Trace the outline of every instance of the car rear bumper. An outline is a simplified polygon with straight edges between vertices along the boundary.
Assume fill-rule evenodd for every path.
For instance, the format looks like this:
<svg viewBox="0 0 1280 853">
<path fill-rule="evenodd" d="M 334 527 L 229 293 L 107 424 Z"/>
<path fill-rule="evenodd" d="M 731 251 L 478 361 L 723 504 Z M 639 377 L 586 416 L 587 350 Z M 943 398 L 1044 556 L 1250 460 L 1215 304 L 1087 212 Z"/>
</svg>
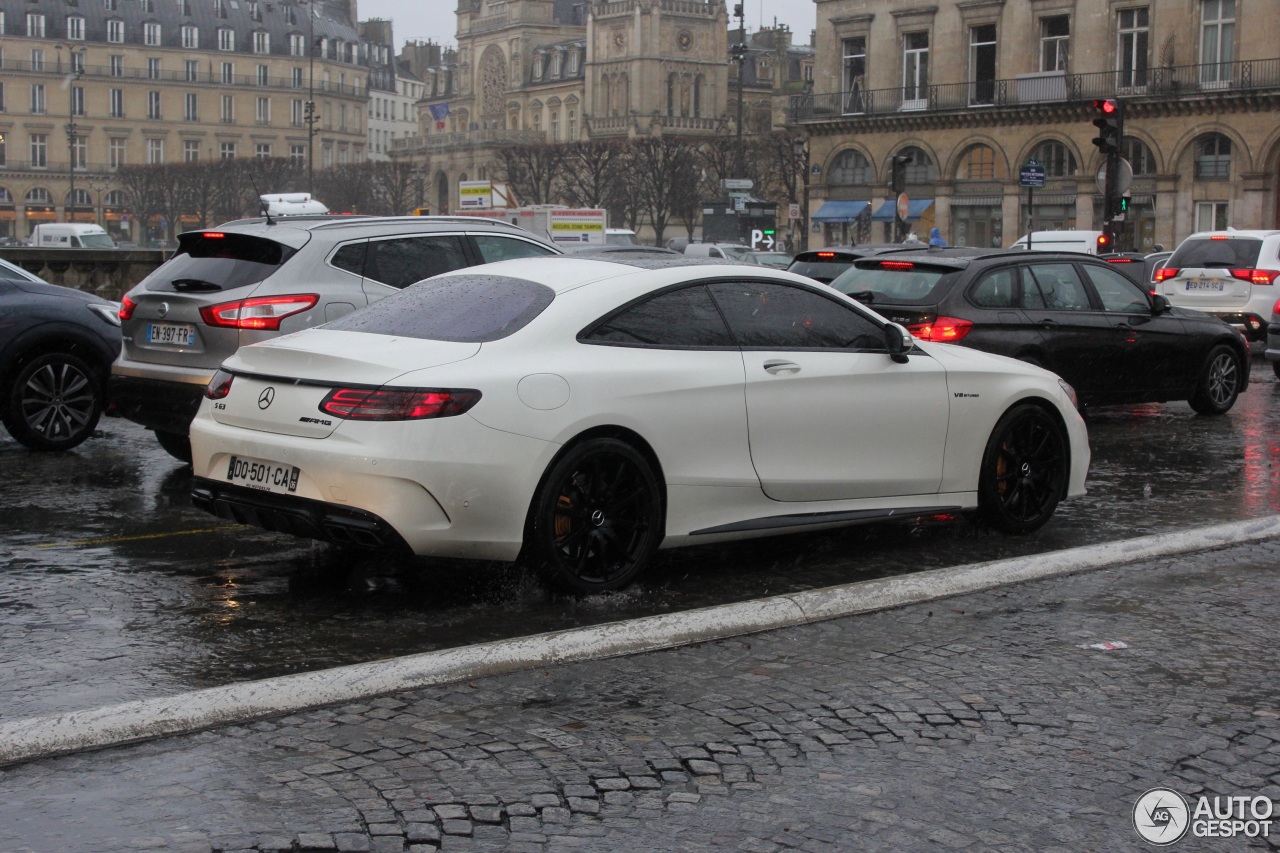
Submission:
<svg viewBox="0 0 1280 853">
<path fill-rule="evenodd" d="M 150 429 L 186 435 L 202 399 L 205 386 L 187 383 L 117 375 L 110 377 L 108 389 L 108 398 L 115 413 Z"/>
<path fill-rule="evenodd" d="M 1253 312 L 1237 311 L 1225 311 L 1207 310 L 1203 312 L 1219 319 L 1241 331 L 1250 342 L 1265 340 L 1267 336 L 1268 322 L 1261 316 Z"/>
</svg>

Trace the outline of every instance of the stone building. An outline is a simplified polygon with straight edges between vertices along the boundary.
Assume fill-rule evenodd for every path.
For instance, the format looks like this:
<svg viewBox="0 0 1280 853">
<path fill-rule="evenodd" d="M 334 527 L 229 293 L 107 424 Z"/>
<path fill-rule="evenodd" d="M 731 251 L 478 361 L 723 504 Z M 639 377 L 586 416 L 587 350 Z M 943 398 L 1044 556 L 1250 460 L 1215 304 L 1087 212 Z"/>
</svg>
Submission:
<svg viewBox="0 0 1280 853">
<path fill-rule="evenodd" d="M 25 238 L 40 221 L 100 221 L 121 240 L 142 237 L 112 176 L 120 166 L 246 157 L 287 157 L 306 164 L 314 147 L 313 167 L 324 168 L 365 159 L 370 48 L 356 32 L 356 0 L 329 0 L 312 5 L 287 0 L 0 0 L 0 236 Z M 391 60 L 389 45 L 374 45 L 374 60 Z M 315 101 L 314 138 L 309 132 L 306 104 Z"/>
<path fill-rule="evenodd" d="M 1099 229 L 1102 200 L 1097 177 L 1104 161 L 1091 141 L 1095 135 L 1093 98 L 1119 98 L 1125 112 L 1123 151 L 1133 173 L 1123 245 L 1146 251 L 1160 244 L 1171 248 L 1192 231 L 1218 227 L 1268 228 L 1277 226 L 1280 131 L 1274 118 L 1280 103 L 1280 61 L 1275 36 L 1280 28 L 1271 6 L 1251 0 L 952 0 L 929 6 L 890 0 L 817 0 L 817 63 L 813 92 L 792 99 L 790 121 L 810 138 L 813 212 L 827 221 L 822 239 L 884 239 L 893 216 L 889 173 L 894 156 L 909 156 L 906 178 L 913 227 L 922 234 L 935 224 L 953 244 L 1008 245 L 1032 225 L 1037 229 Z M 1021 168 L 1034 159 L 1047 173 L 1031 204 L 1019 180 Z"/>
<path fill-rule="evenodd" d="M 362 41 L 367 45 L 370 71 L 368 82 L 369 100 L 367 117 L 368 130 L 367 159 L 371 161 L 388 161 L 392 141 L 420 135 L 417 104 L 424 96 L 424 84 L 409 68 L 407 63 L 402 63 L 393 56 L 390 45 L 394 44 L 392 21 L 373 19 L 359 23 L 358 27 Z"/>
</svg>

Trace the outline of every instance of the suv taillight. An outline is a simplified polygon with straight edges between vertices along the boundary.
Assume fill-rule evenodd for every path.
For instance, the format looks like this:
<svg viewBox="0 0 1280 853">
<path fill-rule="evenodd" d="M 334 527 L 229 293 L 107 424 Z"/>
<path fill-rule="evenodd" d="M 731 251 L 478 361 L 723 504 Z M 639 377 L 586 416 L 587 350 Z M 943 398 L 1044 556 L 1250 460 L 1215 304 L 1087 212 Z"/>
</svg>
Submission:
<svg viewBox="0 0 1280 853">
<path fill-rule="evenodd" d="M 318 302 L 318 294 L 295 294 L 280 296 L 248 298 L 206 307 L 200 309 L 201 317 L 207 325 L 227 328 L 278 331 L 282 320 L 288 317 L 308 310 Z"/>
<path fill-rule="evenodd" d="M 1162 267 L 1155 270 L 1153 276 L 1153 280 L 1158 283 L 1176 277 L 1180 271 L 1178 268 Z"/>
<path fill-rule="evenodd" d="M 121 306 L 118 312 L 119 319 L 123 321 L 131 319 L 138 304 L 127 296 L 122 297 Z"/>
<path fill-rule="evenodd" d="M 481 399 L 481 391 L 468 389 L 443 389 L 335 388 L 326 395 L 319 405 L 321 411 L 338 418 L 371 421 L 395 421 L 451 417 L 465 413 Z"/>
<path fill-rule="evenodd" d="M 1269 285 L 1273 284 L 1277 276 L 1280 275 L 1280 270 L 1250 269 L 1232 269 L 1231 272 L 1232 277 L 1249 282 L 1255 285 Z"/>
<path fill-rule="evenodd" d="M 915 337 L 921 340 L 939 342 L 957 342 L 963 339 L 969 332 L 973 325 L 972 321 L 953 317 L 939 316 L 932 322 L 907 325 L 908 331 Z"/>
</svg>

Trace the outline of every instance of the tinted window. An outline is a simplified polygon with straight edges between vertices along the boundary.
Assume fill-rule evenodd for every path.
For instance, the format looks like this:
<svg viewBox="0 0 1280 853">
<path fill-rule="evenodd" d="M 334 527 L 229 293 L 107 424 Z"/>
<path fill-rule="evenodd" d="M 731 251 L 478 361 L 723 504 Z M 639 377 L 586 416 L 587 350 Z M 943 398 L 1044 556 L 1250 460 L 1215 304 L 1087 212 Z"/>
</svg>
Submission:
<svg viewBox="0 0 1280 853">
<path fill-rule="evenodd" d="M 977 306 L 985 308 L 1013 308 L 1016 304 L 1015 288 L 1017 283 L 1016 268 L 1008 267 L 985 274 L 970 290 L 970 298 Z"/>
<path fill-rule="evenodd" d="M 345 245 L 335 252 L 331 260 L 331 264 L 339 269 L 363 276 L 363 272 L 368 242 L 363 240 L 358 242 Z"/>
<path fill-rule="evenodd" d="M 432 236 L 396 237 L 394 239 L 369 241 L 364 269 L 365 277 L 393 287 L 401 288 L 430 277 L 468 266 L 461 238 L 456 236 Z"/>
<path fill-rule="evenodd" d="M 335 321 L 326 324 L 323 328 L 432 340 L 481 343 L 507 337 L 527 325 L 551 303 L 554 293 L 550 288 L 526 280 L 499 276 L 465 275 L 421 282 Z"/>
<path fill-rule="evenodd" d="M 878 325 L 854 309 L 807 289 L 787 285 L 755 282 L 722 282 L 709 285 L 711 291 L 740 346 L 776 349 L 819 348 L 884 350 L 884 332 Z"/>
<path fill-rule="evenodd" d="M 1109 268 L 1087 265 L 1085 271 L 1101 301 L 1104 310 L 1123 313 L 1150 313 L 1150 306 L 1144 293 L 1125 276 Z"/>
<path fill-rule="evenodd" d="M 788 271 L 809 277 L 827 284 L 848 269 L 851 264 L 851 260 L 838 261 L 834 260 L 820 260 L 809 258 L 811 259 L 797 259 L 788 267 Z"/>
<path fill-rule="evenodd" d="M 901 261 L 863 261 L 852 267 L 830 283 L 832 287 L 870 305 L 881 303 L 903 304 L 935 302 L 945 294 L 953 277 L 947 274 L 952 271 L 942 268 L 932 268 Z"/>
<path fill-rule="evenodd" d="M 1275 258 L 1259 259 L 1262 242 L 1258 239 L 1242 238 L 1229 238 L 1227 239 L 1188 239 L 1179 246 L 1165 265 L 1174 268 L 1197 267 L 1252 268 L 1258 266 L 1265 266 L 1275 261 Z"/>
<path fill-rule="evenodd" d="M 485 263 L 511 259 L 550 255 L 555 253 L 550 249 L 536 243 L 512 237 L 489 235 L 473 235 L 472 238 L 475 242 Z"/>
<path fill-rule="evenodd" d="M 259 237 L 228 233 L 217 237 L 207 236 L 205 232 L 195 232 L 179 236 L 179 248 L 173 257 L 147 278 L 147 289 L 154 291 L 170 291 L 178 289 L 209 291 L 228 290 L 256 284 L 272 274 L 295 254 L 294 250 L 272 240 Z"/>
<path fill-rule="evenodd" d="M 1031 264 L 1025 268 L 1031 281 L 1026 285 L 1029 291 L 1038 289 L 1042 304 L 1027 307 L 1043 307 L 1048 310 L 1072 310 L 1085 311 L 1092 310 L 1087 293 L 1072 263 L 1061 263 Z"/>
<path fill-rule="evenodd" d="M 663 293 L 625 309 L 602 323 L 583 338 L 588 341 L 675 347 L 705 347 L 734 346 L 734 341 L 704 285 Z"/>
</svg>

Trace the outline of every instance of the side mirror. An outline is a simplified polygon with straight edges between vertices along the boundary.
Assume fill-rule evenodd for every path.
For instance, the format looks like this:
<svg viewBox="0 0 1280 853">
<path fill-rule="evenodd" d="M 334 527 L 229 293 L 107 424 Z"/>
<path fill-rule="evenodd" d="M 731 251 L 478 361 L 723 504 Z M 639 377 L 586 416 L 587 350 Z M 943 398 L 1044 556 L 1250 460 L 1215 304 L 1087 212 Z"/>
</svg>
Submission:
<svg viewBox="0 0 1280 853">
<path fill-rule="evenodd" d="M 1151 298 L 1152 300 L 1152 316 L 1158 316 L 1169 313 L 1172 307 L 1170 302 L 1164 295 L 1158 294 L 1153 294 Z"/>
<path fill-rule="evenodd" d="M 896 323 L 889 323 L 884 328 L 886 345 L 891 358 L 895 363 L 906 363 L 908 359 L 908 353 L 913 349 L 915 344 L 913 336 L 904 326 Z"/>
</svg>

